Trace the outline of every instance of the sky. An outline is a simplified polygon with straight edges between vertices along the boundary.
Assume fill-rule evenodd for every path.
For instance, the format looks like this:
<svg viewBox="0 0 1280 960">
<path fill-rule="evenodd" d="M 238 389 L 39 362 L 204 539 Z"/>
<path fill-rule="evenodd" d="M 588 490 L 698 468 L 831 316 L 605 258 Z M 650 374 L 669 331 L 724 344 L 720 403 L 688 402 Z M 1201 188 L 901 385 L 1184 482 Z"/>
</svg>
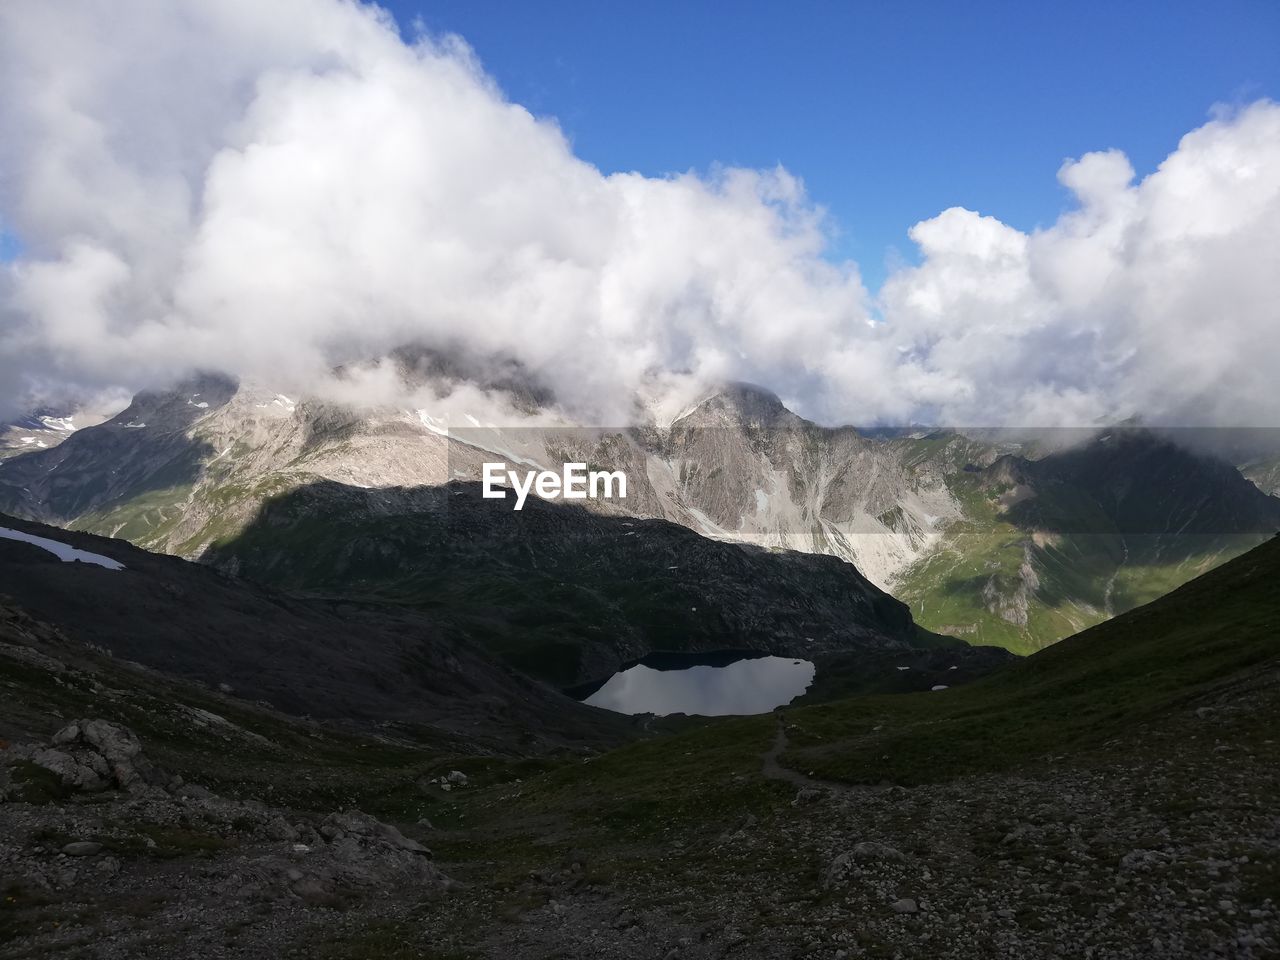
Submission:
<svg viewBox="0 0 1280 960">
<path fill-rule="evenodd" d="M 1135 417 L 1166 426 L 1280 426 L 1280 116 L 1278 4 L 900 3 L 763 6 L 686 5 L 448 4 L 387 9 L 350 0 L 7 0 L 0 4 L 0 417 L 27 409 L 43 395 L 160 387 L 195 370 L 219 370 L 286 394 L 430 409 L 439 398 L 414 394 L 378 359 L 407 344 L 430 348 L 476 374 L 473 389 L 514 369 L 547 390 L 568 419 L 609 426 L 680 407 L 728 380 L 771 388 L 795 411 L 824 423 L 1082 427 Z"/>
<path fill-rule="evenodd" d="M 1166 0 L 1003 2 L 877 2 L 715 3 L 564 0 L 541 4 L 487 0 L 397 0 L 387 5 L 408 36 L 417 26 L 463 35 L 508 96 L 540 115 L 555 117 L 580 156 L 607 172 L 634 170 L 652 176 L 727 165 L 760 168 L 781 164 L 803 181 L 812 197 L 830 211 L 838 235 L 830 255 L 858 260 L 868 285 L 876 289 L 896 257 L 915 258 L 907 228 L 951 206 L 964 206 L 1026 231 L 1053 223 L 1071 199 L 1053 177 L 1061 162 L 1098 149 L 1121 148 L 1141 176 L 1152 171 L 1187 131 L 1203 123 L 1217 105 L 1280 97 L 1280 2 L 1255 0 L 1213 3 Z"/>
</svg>

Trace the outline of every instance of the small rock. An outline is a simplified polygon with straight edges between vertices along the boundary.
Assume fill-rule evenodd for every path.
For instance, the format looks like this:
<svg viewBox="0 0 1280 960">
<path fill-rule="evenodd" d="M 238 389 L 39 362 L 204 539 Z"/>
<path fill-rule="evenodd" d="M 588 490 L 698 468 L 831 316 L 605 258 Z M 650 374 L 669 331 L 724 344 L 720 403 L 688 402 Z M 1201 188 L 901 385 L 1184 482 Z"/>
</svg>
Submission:
<svg viewBox="0 0 1280 960">
<path fill-rule="evenodd" d="M 816 803 L 822 799 L 822 791 L 812 788 L 802 788 L 797 793 L 792 803 L 793 806 L 798 806 Z"/>
<path fill-rule="evenodd" d="M 873 841 L 864 841 L 855 845 L 852 851 L 853 858 L 862 861 L 884 861 L 901 862 L 905 860 L 905 856 L 898 850 L 886 844 Z"/>
<path fill-rule="evenodd" d="M 62 853 L 70 856 L 83 857 L 94 856 L 101 852 L 103 848 L 103 844 L 98 842 L 84 841 L 77 841 L 69 843 L 62 847 Z"/>
<path fill-rule="evenodd" d="M 909 898 L 903 898 L 894 902 L 891 907 L 894 912 L 900 914 L 914 914 L 918 912 L 919 908 L 916 900 Z"/>
<path fill-rule="evenodd" d="M 113 857 L 107 856 L 98 861 L 96 868 L 98 872 L 106 876 L 113 876 L 120 872 L 121 866 L 120 861 Z"/>
</svg>

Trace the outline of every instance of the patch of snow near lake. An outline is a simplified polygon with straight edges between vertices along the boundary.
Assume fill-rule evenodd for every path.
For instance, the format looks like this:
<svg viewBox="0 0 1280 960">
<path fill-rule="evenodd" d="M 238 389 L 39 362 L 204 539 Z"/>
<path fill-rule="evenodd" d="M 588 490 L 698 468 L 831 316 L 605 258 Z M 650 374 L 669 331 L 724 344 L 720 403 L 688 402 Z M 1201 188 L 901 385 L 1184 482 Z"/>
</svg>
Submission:
<svg viewBox="0 0 1280 960">
<path fill-rule="evenodd" d="M 9 539 L 28 543 L 46 550 L 65 562 L 82 562 L 96 565 L 111 570 L 124 569 L 124 565 L 116 560 L 97 554 L 80 550 L 62 542 L 28 534 L 0 526 L 0 539 Z"/>
<path fill-rule="evenodd" d="M 74 432 L 78 429 L 74 424 L 72 417 L 60 417 L 40 416 L 39 419 L 47 429 L 68 432 Z"/>
</svg>

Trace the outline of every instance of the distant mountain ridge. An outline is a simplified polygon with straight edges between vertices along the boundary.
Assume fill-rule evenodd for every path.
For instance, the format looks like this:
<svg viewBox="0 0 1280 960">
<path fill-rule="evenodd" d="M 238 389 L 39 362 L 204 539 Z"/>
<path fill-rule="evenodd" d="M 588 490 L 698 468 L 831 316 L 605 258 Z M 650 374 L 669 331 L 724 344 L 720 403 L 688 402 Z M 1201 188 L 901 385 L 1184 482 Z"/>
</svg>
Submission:
<svg viewBox="0 0 1280 960">
<path fill-rule="evenodd" d="M 545 394 L 521 380 L 520 370 L 500 366 L 486 372 L 488 388 L 506 397 L 515 427 L 492 425 L 491 417 L 443 409 L 355 408 L 208 377 L 162 392 L 139 394 L 129 408 L 104 424 L 78 431 L 57 448 L 22 455 L 0 464 L 0 509 L 34 519 L 123 538 L 152 550 L 231 563 L 228 553 L 281 497 L 334 485 L 365 493 L 343 499 L 351 532 L 401 509 L 402 491 L 479 480 L 483 462 L 501 459 L 527 466 L 557 467 L 568 459 L 625 471 L 631 482 L 627 501 L 586 503 L 597 514 L 670 521 L 711 539 L 836 556 L 913 606 L 917 621 L 933 631 L 1028 652 L 1156 596 L 1258 543 L 1275 529 L 1278 505 L 1224 462 L 1191 453 L 1136 427 L 1110 431 L 1081 446 L 1028 459 L 1022 445 L 938 430 L 880 431 L 820 427 L 792 413 L 772 393 L 747 384 L 731 384 L 692 403 L 671 420 L 617 429 L 587 428 L 544 413 Z M 445 376 L 444 396 L 467 385 L 474 371 L 408 354 L 396 359 L 398 373 L 420 384 Z"/>
<path fill-rule="evenodd" d="M 43 406 L 7 422 L 0 422 L 0 460 L 32 452 L 49 449 L 56 446 L 77 430 L 100 423 L 107 419 L 114 410 L 70 406 L 64 407 Z"/>
<path fill-rule="evenodd" d="M 0 508 L 39 520 L 124 537 L 149 548 L 191 557 L 248 524 L 265 498 L 319 479 L 365 487 L 438 485 L 453 479 L 479 479 L 481 463 L 498 455 L 553 467 L 569 456 L 625 470 L 634 482 L 623 512 L 678 522 L 708 536 L 841 556 L 882 586 L 934 540 L 934 523 L 956 513 L 943 477 L 967 463 L 996 456 L 989 447 L 958 436 L 869 440 L 853 428 L 823 429 L 787 411 L 772 393 L 737 384 L 694 405 L 667 427 L 602 430 L 576 426 L 492 427 L 460 417 L 448 426 L 428 410 L 356 410 L 206 378 L 165 393 L 143 393 L 119 416 L 74 438 L 70 446 L 20 458 L 0 469 Z"/>
<path fill-rule="evenodd" d="M 896 585 L 898 593 L 930 628 L 1027 652 L 1151 600 L 1269 538 L 1280 526 L 1280 499 L 1264 494 L 1228 463 L 1184 449 L 1144 429 L 1107 431 L 1088 444 L 1031 460 L 1006 454 L 983 470 L 967 471 L 949 478 L 953 490 L 966 504 L 964 519 L 953 525 L 944 546 L 912 568 Z"/>
</svg>

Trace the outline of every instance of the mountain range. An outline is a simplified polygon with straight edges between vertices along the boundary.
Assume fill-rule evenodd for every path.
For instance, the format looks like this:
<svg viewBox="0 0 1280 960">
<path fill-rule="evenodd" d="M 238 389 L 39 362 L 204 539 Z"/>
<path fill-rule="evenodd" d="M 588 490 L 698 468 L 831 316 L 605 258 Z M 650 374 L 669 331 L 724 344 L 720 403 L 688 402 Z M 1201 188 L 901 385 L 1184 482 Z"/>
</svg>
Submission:
<svg viewBox="0 0 1280 960">
<path fill-rule="evenodd" d="M 1280 528 L 1280 500 L 1265 494 L 1266 468 L 1255 463 L 1252 482 L 1231 464 L 1133 425 L 1083 434 L 1073 444 L 1048 447 L 995 431 L 876 431 L 820 427 L 794 414 L 769 392 L 740 383 L 709 393 L 668 419 L 647 411 L 632 427 L 583 427 L 551 412 L 546 395 L 509 370 L 480 384 L 508 410 L 508 426 L 449 407 L 448 391 L 471 374 L 421 353 L 399 356 L 399 375 L 444 397 L 436 408 L 395 408 L 296 398 L 207 375 L 167 391 L 141 393 L 121 414 L 71 433 L 58 445 L 0 462 L 0 509 L 26 518 L 128 540 L 144 548 L 217 564 L 293 590 L 333 591 L 335 583 L 419 604 L 442 604 L 442 524 L 429 522 L 451 498 L 468 506 L 486 460 L 552 468 L 570 459 L 625 471 L 631 484 L 626 501 L 587 501 L 572 524 L 542 510 L 467 530 L 453 551 L 469 557 L 468 594 L 480 605 L 490 602 L 475 587 L 484 569 L 500 593 L 514 581 L 501 572 L 558 556 L 548 575 L 569 586 L 570 608 L 598 607 L 582 595 L 584 565 L 553 545 L 568 527 L 615 530 L 618 544 L 667 544 L 645 559 L 637 549 L 607 555 L 619 577 L 627 562 L 653 574 L 682 526 L 699 535 L 698 551 L 715 552 L 704 540 L 835 557 L 854 567 L 849 576 L 906 600 L 921 627 L 976 643 L 1027 653 L 1151 599 L 1242 552 Z M 589 673 L 536 640 L 512 656 L 566 682 Z M 521 616 L 555 633 L 567 619 L 520 600 Z M 697 618 L 681 617 L 669 634 L 698 633 Z M 556 517 L 554 537 L 529 534 L 547 515 Z M 805 636 L 814 632 L 798 620 L 793 631 L 774 623 L 769 630 Z M 717 615 L 744 602 L 728 590 Z M 643 611 L 626 610 L 614 622 L 640 623 Z M 358 585 L 345 577 L 360 568 Z"/>
</svg>

